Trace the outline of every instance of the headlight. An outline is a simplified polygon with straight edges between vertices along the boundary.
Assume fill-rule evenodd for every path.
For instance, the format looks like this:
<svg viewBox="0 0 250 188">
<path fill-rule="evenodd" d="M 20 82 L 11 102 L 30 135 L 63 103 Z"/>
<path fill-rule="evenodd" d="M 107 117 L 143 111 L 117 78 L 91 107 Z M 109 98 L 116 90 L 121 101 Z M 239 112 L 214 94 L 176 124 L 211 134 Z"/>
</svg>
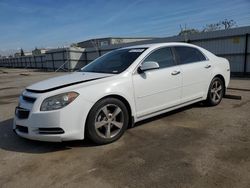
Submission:
<svg viewBox="0 0 250 188">
<path fill-rule="evenodd" d="M 69 93 L 65 93 L 61 94 L 46 98 L 42 103 L 40 110 L 43 111 L 48 111 L 60 109 L 68 105 L 69 104 L 77 98 L 79 94 L 75 92 L 67 92 Z"/>
</svg>

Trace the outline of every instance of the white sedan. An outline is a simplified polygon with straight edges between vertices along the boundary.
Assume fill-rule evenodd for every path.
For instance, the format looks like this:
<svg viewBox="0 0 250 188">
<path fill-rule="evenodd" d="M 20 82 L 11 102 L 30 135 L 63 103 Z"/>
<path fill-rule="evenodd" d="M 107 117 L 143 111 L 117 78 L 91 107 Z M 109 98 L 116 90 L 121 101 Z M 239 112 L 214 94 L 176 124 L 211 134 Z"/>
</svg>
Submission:
<svg viewBox="0 0 250 188">
<path fill-rule="evenodd" d="M 42 81 L 27 87 L 20 97 L 18 107 L 16 107 L 13 129 L 19 136 L 34 140 L 51 141 L 81 140 L 87 137 L 97 144 L 104 144 L 112 142 L 120 138 L 128 127 L 139 121 L 200 101 L 204 101 L 209 105 L 213 106 L 219 104 L 222 99 L 230 79 L 230 68 L 229 63 L 226 59 L 218 57 L 203 48 L 194 45 L 183 43 L 160 43 L 156 44 L 152 44 L 128 47 L 115 50 L 104 55 L 98 58 L 91 63 L 84 67 L 78 72 Z"/>
</svg>

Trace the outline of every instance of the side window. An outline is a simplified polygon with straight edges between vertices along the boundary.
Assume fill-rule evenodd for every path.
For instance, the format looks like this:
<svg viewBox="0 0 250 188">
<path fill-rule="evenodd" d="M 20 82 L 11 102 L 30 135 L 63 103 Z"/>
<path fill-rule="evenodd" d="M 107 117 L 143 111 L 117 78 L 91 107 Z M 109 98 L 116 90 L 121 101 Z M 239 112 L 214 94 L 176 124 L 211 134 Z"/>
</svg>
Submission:
<svg viewBox="0 0 250 188">
<path fill-rule="evenodd" d="M 195 48 L 183 46 L 179 46 L 175 47 L 175 52 L 176 50 L 178 57 L 179 55 L 179 59 L 181 64 L 185 64 L 195 62 L 202 61 L 206 60 L 205 56 L 197 49 Z"/>
<path fill-rule="evenodd" d="M 169 67 L 175 65 L 175 61 L 174 61 L 172 53 L 171 48 L 167 47 L 168 48 L 162 48 L 155 51 L 148 56 L 144 61 L 144 62 L 149 61 L 154 61 L 158 63 L 161 69 L 162 68 Z"/>
</svg>

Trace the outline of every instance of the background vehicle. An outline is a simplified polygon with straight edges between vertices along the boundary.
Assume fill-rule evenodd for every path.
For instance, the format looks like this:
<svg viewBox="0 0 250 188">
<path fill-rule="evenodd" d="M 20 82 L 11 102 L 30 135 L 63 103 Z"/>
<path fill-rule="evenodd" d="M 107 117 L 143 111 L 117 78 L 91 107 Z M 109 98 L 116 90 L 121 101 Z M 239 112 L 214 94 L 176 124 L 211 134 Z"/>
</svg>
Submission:
<svg viewBox="0 0 250 188">
<path fill-rule="evenodd" d="M 18 135 L 31 139 L 47 141 L 58 141 L 82 139 L 87 136 L 96 143 L 101 144 L 109 143 L 114 141 L 121 137 L 128 125 L 150 117 L 200 101 L 204 101 L 209 105 L 213 106 L 219 104 L 229 83 L 230 77 L 230 69 L 228 61 L 226 59 L 218 57 L 204 49 L 194 45 L 183 43 L 162 43 L 128 47 L 116 50 L 106 54 L 91 63 L 78 72 L 69 75 L 58 77 L 37 83 L 27 87 L 20 97 L 19 105 L 16 110 L 16 116 L 14 122 L 14 129 Z"/>
</svg>

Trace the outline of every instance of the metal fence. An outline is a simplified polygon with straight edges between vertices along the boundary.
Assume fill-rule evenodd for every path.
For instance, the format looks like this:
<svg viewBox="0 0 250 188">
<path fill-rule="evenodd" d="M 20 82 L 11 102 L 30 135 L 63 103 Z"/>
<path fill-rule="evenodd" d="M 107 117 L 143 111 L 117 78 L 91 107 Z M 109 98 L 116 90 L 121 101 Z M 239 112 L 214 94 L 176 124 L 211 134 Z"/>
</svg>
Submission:
<svg viewBox="0 0 250 188">
<path fill-rule="evenodd" d="M 46 68 L 45 61 L 46 63 L 46 56 L 44 55 L 41 55 L 37 56 L 26 56 L 20 57 L 8 58 L 4 58 L 0 59 L 0 66 L 4 67 L 21 68 L 33 68 L 42 69 Z"/>
<path fill-rule="evenodd" d="M 0 66 L 8 67 L 27 68 L 35 68 L 42 69 L 50 71 L 55 71 L 59 70 L 70 71 L 76 70 L 84 66 L 98 57 L 112 50 L 122 47 L 151 43 L 174 42 L 186 42 L 194 44 L 202 47 L 210 51 L 219 56 L 224 57 L 228 59 L 230 63 L 232 73 L 238 75 L 250 75 L 250 50 L 249 46 L 250 40 L 249 41 L 250 26 L 238 28 L 211 32 L 182 36 L 176 36 L 163 38 L 159 38 L 146 41 L 142 41 L 130 43 L 114 45 L 107 46 L 96 49 L 97 48 L 90 48 L 82 49 L 70 47 L 71 48 L 63 48 L 50 50 L 46 52 L 46 54 L 38 56 L 29 56 L 14 58 L 4 58 L 0 59 Z"/>
<path fill-rule="evenodd" d="M 0 59 L 0 66 L 4 67 L 15 68 L 29 68 L 42 69 L 46 71 L 58 71 L 56 70 L 65 71 L 69 71 L 76 70 L 84 66 L 85 65 L 85 61 L 83 59 L 83 53 L 84 49 L 75 48 L 69 47 L 71 48 L 63 48 L 53 49 L 48 51 L 44 54 L 40 55 L 28 56 L 17 57 L 11 58 L 4 58 Z"/>
</svg>

